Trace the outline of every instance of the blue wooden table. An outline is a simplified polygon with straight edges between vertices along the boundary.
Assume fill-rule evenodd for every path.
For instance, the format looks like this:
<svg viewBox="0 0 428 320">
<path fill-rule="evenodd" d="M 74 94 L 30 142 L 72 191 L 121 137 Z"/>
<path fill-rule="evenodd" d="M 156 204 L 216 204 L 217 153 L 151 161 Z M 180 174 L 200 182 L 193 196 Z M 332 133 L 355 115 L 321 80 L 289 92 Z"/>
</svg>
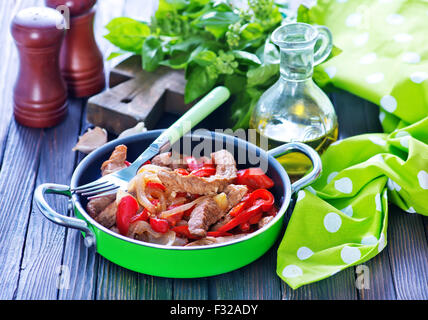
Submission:
<svg viewBox="0 0 428 320">
<path fill-rule="evenodd" d="M 17 53 L 9 31 L 10 19 L 22 8 L 43 4 L 43 0 L 9 0 L 0 2 L 0 38 L 2 60 L 0 70 L 0 299 L 211 299 L 352 299 L 428 299 L 428 252 L 427 247 L 428 219 L 416 214 L 408 214 L 393 206 L 389 207 L 388 245 L 378 256 L 364 264 L 368 273 L 369 285 L 360 290 L 357 285 L 359 267 L 349 268 L 325 280 L 293 290 L 275 275 L 277 244 L 262 257 L 250 265 L 226 274 L 202 279 L 174 279 L 160 278 L 132 272 L 107 261 L 91 249 L 86 249 L 81 236 L 77 231 L 64 229 L 46 220 L 34 206 L 33 193 L 36 186 L 45 182 L 68 184 L 74 169 L 83 156 L 71 150 L 78 138 L 90 125 L 86 120 L 86 100 L 70 99 L 68 118 L 55 128 L 41 130 L 22 127 L 14 121 L 12 114 L 12 90 L 18 67 Z M 340 138 L 367 132 L 380 132 L 377 107 L 361 99 L 344 92 L 335 92 L 330 95 L 337 110 L 340 126 Z M 96 24 L 97 40 L 105 55 L 112 50 L 102 36 L 105 32 L 103 26 L 113 17 L 123 15 L 148 18 L 153 9 L 151 1 L 129 0 L 99 0 Z M 58 212 L 67 212 L 67 200 L 55 197 L 47 199 Z M 174 119 L 166 117 L 158 126 L 166 126 Z M 111 64 L 106 63 L 107 70 Z"/>
</svg>

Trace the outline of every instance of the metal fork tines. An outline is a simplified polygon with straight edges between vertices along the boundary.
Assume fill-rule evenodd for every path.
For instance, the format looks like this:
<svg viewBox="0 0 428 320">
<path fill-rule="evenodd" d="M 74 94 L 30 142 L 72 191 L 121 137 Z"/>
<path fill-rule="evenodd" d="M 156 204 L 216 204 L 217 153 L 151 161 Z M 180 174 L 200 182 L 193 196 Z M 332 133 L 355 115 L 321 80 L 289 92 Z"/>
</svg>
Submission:
<svg viewBox="0 0 428 320">
<path fill-rule="evenodd" d="M 107 180 L 97 180 L 90 183 L 74 188 L 73 188 L 69 190 L 73 193 L 83 193 L 83 192 L 95 190 L 99 188 L 104 187 L 109 184 L 109 181 Z"/>
<path fill-rule="evenodd" d="M 71 189 L 71 193 L 79 194 L 83 196 L 87 196 L 89 200 L 92 199 L 109 195 L 114 194 L 120 189 L 127 190 L 128 183 L 135 175 L 139 167 L 148 160 L 152 158 L 159 153 L 160 148 L 157 144 L 153 143 L 150 147 L 144 151 L 142 155 L 128 167 L 104 176 L 97 180 L 81 186 Z"/>
</svg>

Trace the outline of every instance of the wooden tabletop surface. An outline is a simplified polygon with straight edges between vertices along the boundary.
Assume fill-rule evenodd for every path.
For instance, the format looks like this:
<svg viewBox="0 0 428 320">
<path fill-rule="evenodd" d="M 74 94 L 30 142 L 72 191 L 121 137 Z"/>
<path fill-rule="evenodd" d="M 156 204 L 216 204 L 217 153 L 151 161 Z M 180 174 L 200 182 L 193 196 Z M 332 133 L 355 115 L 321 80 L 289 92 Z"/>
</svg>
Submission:
<svg viewBox="0 0 428 320">
<path fill-rule="evenodd" d="M 86 100 L 70 99 L 68 118 L 57 127 L 43 130 L 26 128 L 16 123 L 12 115 L 12 91 L 18 68 L 17 52 L 9 31 L 11 18 L 21 9 L 32 6 L 43 6 L 43 0 L 9 0 L 0 2 L 0 36 L 1 50 L 0 79 L 0 299 L 180 299 L 352 299 L 428 299 L 428 252 L 427 247 L 428 219 L 416 214 L 408 214 L 391 205 L 389 209 L 388 242 L 386 249 L 373 259 L 364 264 L 368 272 L 369 286 L 365 289 L 358 289 L 356 282 L 359 275 L 358 266 L 347 269 L 325 280 L 293 290 L 276 275 L 276 251 L 278 243 L 261 258 L 247 266 L 226 274 L 202 279 L 176 279 L 160 278 L 132 272 L 107 261 L 92 249 L 86 249 L 81 234 L 75 230 L 67 230 L 46 220 L 34 205 L 33 196 L 35 186 L 47 182 L 69 184 L 73 171 L 83 156 L 71 150 L 80 135 L 90 126 L 85 116 Z M 338 114 L 341 138 L 367 132 L 382 132 L 378 120 L 378 107 L 345 92 L 334 92 L 331 96 Z M 156 6 L 150 1 L 129 0 L 99 0 L 95 25 L 98 44 L 106 57 L 113 50 L 102 36 L 106 33 L 104 27 L 111 18 L 122 15 L 146 19 Z M 55 196 L 47 199 L 58 212 L 67 212 L 67 199 Z M 167 117 L 158 127 L 169 125 Z M 107 70 L 112 63 L 106 63 Z"/>
</svg>

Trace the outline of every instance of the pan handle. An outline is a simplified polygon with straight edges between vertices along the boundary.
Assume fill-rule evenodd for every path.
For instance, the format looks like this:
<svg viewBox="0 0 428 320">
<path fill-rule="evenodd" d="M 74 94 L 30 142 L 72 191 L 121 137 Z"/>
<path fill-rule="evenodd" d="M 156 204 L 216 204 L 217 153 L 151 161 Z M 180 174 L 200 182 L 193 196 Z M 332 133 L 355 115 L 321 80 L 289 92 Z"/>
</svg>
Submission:
<svg viewBox="0 0 428 320">
<path fill-rule="evenodd" d="M 309 173 L 302 178 L 292 184 L 292 191 L 297 192 L 304 187 L 308 185 L 318 178 L 322 171 L 322 163 L 319 155 L 314 149 L 307 145 L 303 143 L 295 142 L 285 144 L 275 148 L 268 151 L 268 154 L 276 158 L 292 152 L 300 152 L 306 155 L 312 162 L 313 168 Z"/>
<path fill-rule="evenodd" d="M 90 247 L 96 244 L 95 237 L 93 233 L 89 228 L 87 223 L 83 220 L 76 218 L 66 216 L 58 213 L 51 208 L 47 202 L 44 196 L 46 194 L 55 194 L 64 195 L 70 198 L 71 196 L 70 187 L 65 185 L 47 183 L 38 186 L 35 191 L 34 197 L 36 205 L 44 216 L 51 221 L 57 224 L 65 227 L 77 229 L 85 233 L 84 243 L 86 247 Z"/>
</svg>

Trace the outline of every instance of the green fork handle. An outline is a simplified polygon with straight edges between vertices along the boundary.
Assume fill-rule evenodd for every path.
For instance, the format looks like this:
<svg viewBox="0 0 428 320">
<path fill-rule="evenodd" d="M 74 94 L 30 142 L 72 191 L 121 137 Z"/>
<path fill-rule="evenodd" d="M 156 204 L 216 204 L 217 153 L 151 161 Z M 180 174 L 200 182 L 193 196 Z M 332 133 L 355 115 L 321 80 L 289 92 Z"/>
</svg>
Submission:
<svg viewBox="0 0 428 320">
<path fill-rule="evenodd" d="M 225 102 L 230 96 L 230 91 L 226 87 L 220 86 L 215 88 L 197 103 L 169 128 L 162 133 L 153 143 L 156 144 L 160 147 L 163 147 L 167 142 L 171 145 L 175 143 L 195 126 Z"/>
</svg>

